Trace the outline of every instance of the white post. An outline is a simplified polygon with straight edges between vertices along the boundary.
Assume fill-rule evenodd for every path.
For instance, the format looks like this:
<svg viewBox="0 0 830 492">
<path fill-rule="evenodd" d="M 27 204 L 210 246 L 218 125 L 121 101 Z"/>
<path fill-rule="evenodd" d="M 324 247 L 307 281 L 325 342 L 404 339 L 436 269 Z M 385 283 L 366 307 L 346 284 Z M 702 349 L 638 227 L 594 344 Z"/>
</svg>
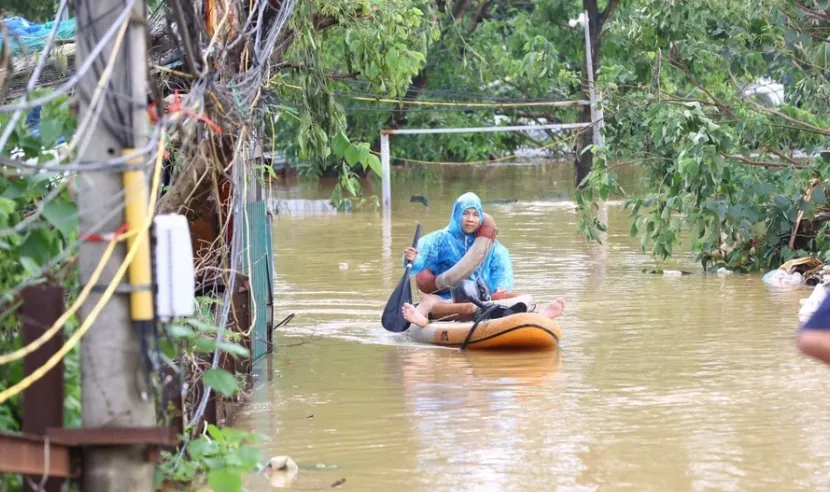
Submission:
<svg viewBox="0 0 830 492">
<path fill-rule="evenodd" d="M 381 141 L 381 154 L 382 176 L 382 206 L 385 214 L 388 214 L 391 210 L 391 177 L 390 160 L 389 139 L 389 135 L 385 133 L 381 133 L 380 137 Z"/>
<path fill-rule="evenodd" d="M 391 180 L 390 149 L 389 134 L 382 132 L 380 136 L 381 142 L 382 187 L 382 249 L 384 261 L 382 262 L 383 266 L 383 278 L 384 282 L 391 278 L 390 263 L 392 255 L 391 222 Z"/>
<path fill-rule="evenodd" d="M 600 118 L 596 108 L 597 99 L 595 91 L 590 33 L 588 10 L 583 11 L 584 21 L 585 42 L 586 50 L 586 64 L 589 94 L 590 108 L 593 133 L 593 141 L 594 145 L 602 145 L 603 141 L 599 122 Z"/>
</svg>

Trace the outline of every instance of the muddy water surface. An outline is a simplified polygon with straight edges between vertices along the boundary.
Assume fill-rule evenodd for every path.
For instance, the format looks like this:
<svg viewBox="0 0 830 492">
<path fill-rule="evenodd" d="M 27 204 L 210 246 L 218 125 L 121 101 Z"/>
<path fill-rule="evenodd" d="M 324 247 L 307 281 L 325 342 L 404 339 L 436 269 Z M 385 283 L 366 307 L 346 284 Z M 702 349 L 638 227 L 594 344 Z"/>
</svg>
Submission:
<svg viewBox="0 0 830 492">
<path fill-rule="evenodd" d="M 792 342 L 799 302 L 809 291 L 772 290 L 757 275 L 665 277 L 642 272 L 655 266 L 629 235 L 630 222 L 616 201 L 609 208 L 610 231 L 606 246 L 588 245 L 576 232 L 571 165 L 546 164 L 529 166 L 450 169 L 427 176 L 399 173 L 393 185 L 393 218 L 386 226 L 379 213 L 358 211 L 336 215 L 279 216 L 275 221 L 277 317 L 295 313 L 296 318 L 276 335 L 281 346 L 270 368 L 262 363 L 251 402 L 236 425 L 262 433 L 265 456 L 290 455 L 302 468 L 291 488 L 322 489 L 345 477 L 342 489 L 406 491 L 471 490 L 829 490 L 830 479 L 830 369 L 796 355 Z M 454 198 L 468 190 L 477 192 L 496 221 L 514 262 L 515 289 L 534 295 L 540 303 L 562 295 L 569 305 L 560 322 L 564 335 L 559 351 L 527 354 L 471 353 L 415 345 L 403 336 L 388 333 L 380 326 L 380 312 L 402 272 L 400 256 L 420 222 L 426 232 L 446 225 Z M 282 198 L 325 198 L 329 184 L 288 184 L 273 192 Z M 699 272 L 691 257 L 682 256 L 669 266 Z M 262 491 L 269 483 L 261 477 L 250 477 L 248 487 Z M 429 206 L 408 200 L 414 193 L 427 197 Z"/>
</svg>

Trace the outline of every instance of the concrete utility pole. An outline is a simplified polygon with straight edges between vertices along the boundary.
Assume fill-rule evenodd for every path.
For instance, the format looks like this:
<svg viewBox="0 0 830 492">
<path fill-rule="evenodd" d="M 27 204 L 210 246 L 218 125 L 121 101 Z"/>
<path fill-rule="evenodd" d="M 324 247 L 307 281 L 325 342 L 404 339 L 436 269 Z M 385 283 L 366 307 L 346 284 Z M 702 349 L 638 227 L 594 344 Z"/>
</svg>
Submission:
<svg viewBox="0 0 830 492">
<path fill-rule="evenodd" d="M 152 427 L 155 423 L 155 408 L 142 374 L 140 344 L 131 312 L 130 294 L 119 289 L 106 304 L 90 330 L 82 340 L 81 358 L 82 380 L 82 414 L 84 427 Z M 91 143 L 81 152 L 82 162 L 92 164 L 122 156 L 125 150 L 145 147 L 148 141 L 146 125 L 147 61 L 145 0 L 134 0 L 131 13 L 126 17 L 129 24 L 116 53 L 110 81 L 104 88 L 105 97 L 100 117 L 93 122 Z M 85 448 L 82 486 L 83 491 L 152 490 L 153 466 L 147 459 L 142 446 L 107 446 Z M 78 176 L 78 197 L 81 233 L 90 232 L 112 213 L 114 197 L 124 195 L 123 172 L 84 172 Z M 77 67 L 81 66 L 108 28 L 119 22 L 130 0 L 75 0 L 77 24 Z M 81 119 L 90 109 L 90 103 L 118 38 L 115 34 L 79 83 L 77 94 Z M 95 290 L 80 310 L 86 319 L 126 255 L 126 246 L 123 241 L 109 260 L 99 282 L 100 288 Z M 102 256 L 107 242 L 86 242 L 81 246 L 79 259 L 81 282 L 86 283 Z M 101 234 L 116 232 L 127 220 L 124 213 L 117 213 L 103 224 Z M 141 191 L 130 198 L 146 205 L 146 188 L 140 187 Z M 130 278 L 134 283 L 136 277 L 131 267 Z M 120 285 L 127 286 L 126 275 Z M 139 226 L 131 223 L 130 228 Z"/>
</svg>

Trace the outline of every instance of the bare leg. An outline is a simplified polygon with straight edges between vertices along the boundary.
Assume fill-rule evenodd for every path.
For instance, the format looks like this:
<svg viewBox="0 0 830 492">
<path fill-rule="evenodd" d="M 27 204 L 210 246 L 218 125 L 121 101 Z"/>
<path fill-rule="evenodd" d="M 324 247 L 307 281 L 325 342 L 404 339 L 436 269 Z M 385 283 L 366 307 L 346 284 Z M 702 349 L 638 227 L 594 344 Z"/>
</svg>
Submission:
<svg viewBox="0 0 830 492">
<path fill-rule="evenodd" d="M 409 303 L 404 303 L 402 310 L 403 315 L 405 319 L 416 326 L 423 327 L 429 323 L 428 317 L 434 306 L 442 300 L 437 296 L 429 294 L 424 294 L 421 299 L 417 307 Z"/>
<path fill-rule="evenodd" d="M 560 316 L 564 313 L 565 307 L 565 302 L 563 298 L 558 298 L 540 311 L 541 315 L 554 319 Z"/>
<path fill-rule="evenodd" d="M 797 343 L 797 347 L 800 352 L 816 359 L 826 364 L 830 365 L 830 332 L 817 330 L 804 330 L 798 336 Z"/>
</svg>

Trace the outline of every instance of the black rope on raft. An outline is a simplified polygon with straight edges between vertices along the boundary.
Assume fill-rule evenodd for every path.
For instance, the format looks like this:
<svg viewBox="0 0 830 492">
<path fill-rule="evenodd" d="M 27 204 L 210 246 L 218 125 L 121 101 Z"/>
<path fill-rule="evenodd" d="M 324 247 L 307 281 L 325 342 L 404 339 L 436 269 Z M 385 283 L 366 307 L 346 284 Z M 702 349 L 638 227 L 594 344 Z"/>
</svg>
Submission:
<svg viewBox="0 0 830 492">
<path fill-rule="evenodd" d="M 476 299 L 471 299 L 473 303 L 483 310 L 480 315 L 477 316 L 475 321 L 465 338 L 459 349 L 463 351 L 465 350 L 471 339 L 473 334 L 481 322 L 489 318 L 489 315 L 499 307 L 501 307 L 497 304 L 490 304 L 488 307 Z"/>
</svg>

